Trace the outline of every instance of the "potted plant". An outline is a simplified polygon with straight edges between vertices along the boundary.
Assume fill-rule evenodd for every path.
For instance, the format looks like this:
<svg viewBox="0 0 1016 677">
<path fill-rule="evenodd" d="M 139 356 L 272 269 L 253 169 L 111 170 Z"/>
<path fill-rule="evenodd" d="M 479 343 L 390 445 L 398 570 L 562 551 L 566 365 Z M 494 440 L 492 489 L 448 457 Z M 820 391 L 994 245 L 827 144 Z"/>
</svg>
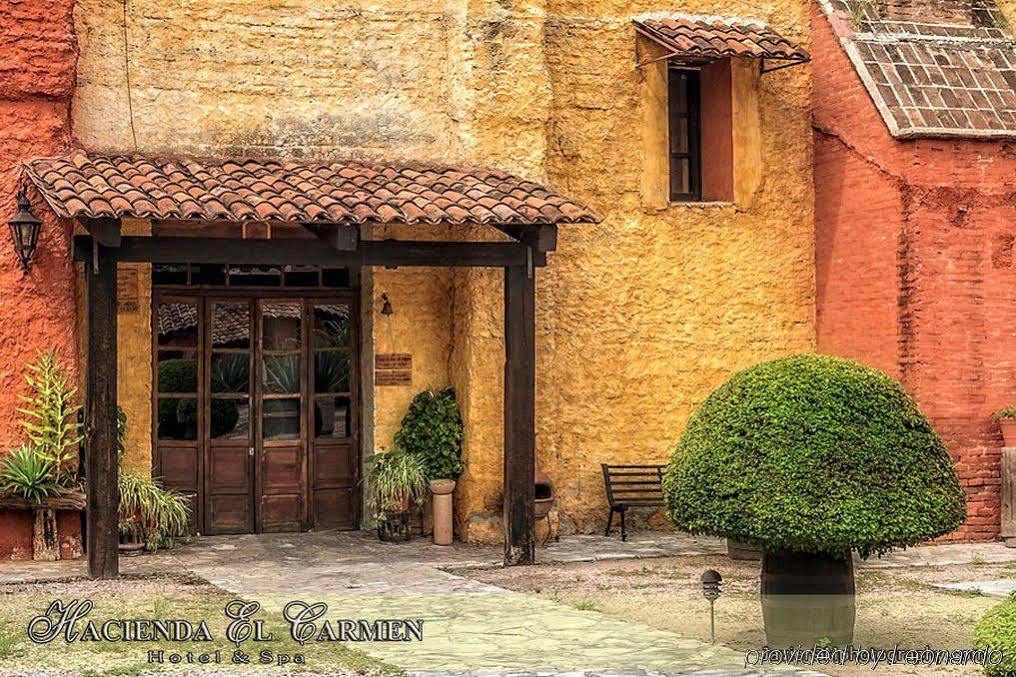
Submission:
<svg viewBox="0 0 1016 677">
<path fill-rule="evenodd" d="M 124 554 L 138 554 L 144 549 L 152 551 L 167 545 L 172 537 L 186 535 L 190 510 L 188 500 L 178 492 L 162 488 L 149 474 L 125 471 L 122 465 L 125 447 L 127 416 L 118 407 L 117 418 L 117 443 L 118 461 L 121 465 L 118 475 L 119 504 L 118 523 L 120 538 L 119 550 Z"/>
<path fill-rule="evenodd" d="M 429 390 L 419 393 L 413 400 L 395 436 L 396 445 L 408 453 L 419 456 L 422 460 L 430 489 L 434 496 L 433 507 L 434 543 L 440 545 L 451 545 L 453 538 L 453 509 L 451 497 L 458 478 L 464 469 L 461 453 L 463 422 L 455 400 L 454 390 L 449 388 L 439 391 Z"/>
<path fill-rule="evenodd" d="M 838 645 L 851 642 L 855 612 L 852 552 L 865 559 L 949 533 L 962 523 L 966 514 L 964 496 L 945 446 L 902 387 L 885 374 L 849 360 L 817 355 L 799 355 L 757 365 L 737 374 L 710 395 L 692 417 L 665 474 L 663 489 L 670 517 L 683 531 L 721 536 L 764 548 L 761 588 L 766 633 L 770 646 L 807 645 L 825 641 Z"/>
<path fill-rule="evenodd" d="M 1005 447 L 1016 447 L 1016 406 L 1010 406 L 1002 409 L 994 414 L 994 418 L 998 421 L 1003 438 Z"/>
<path fill-rule="evenodd" d="M 424 465 L 420 457 L 398 448 L 371 456 L 367 461 L 370 465 L 368 476 L 368 490 L 369 502 L 377 527 L 378 539 L 387 542 L 400 542 L 410 540 L 409 515 L 413 506 L 421 504 L 426 495 L 427 483 Z"/>
</svg>

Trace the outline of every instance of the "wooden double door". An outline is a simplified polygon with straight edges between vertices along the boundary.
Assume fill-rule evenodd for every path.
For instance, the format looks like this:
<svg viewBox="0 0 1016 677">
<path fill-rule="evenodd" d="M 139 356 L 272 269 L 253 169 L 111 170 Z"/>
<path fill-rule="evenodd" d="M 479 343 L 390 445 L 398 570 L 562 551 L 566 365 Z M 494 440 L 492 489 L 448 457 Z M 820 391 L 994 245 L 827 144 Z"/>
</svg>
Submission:
<svg viewBox="0 0 1016 677">
<path fill-rule="evenodd" d="M 327 296 L 181 295 L 157 292 L 153 302 L 153 409 L 154 467 L 167 486 L 192 497 L 192 530 L 207 534 L 297 531 L 312 528 L 355 528 L 360 515 L 355 303 L 351 294 L 331 294 Z"/>
</svg>

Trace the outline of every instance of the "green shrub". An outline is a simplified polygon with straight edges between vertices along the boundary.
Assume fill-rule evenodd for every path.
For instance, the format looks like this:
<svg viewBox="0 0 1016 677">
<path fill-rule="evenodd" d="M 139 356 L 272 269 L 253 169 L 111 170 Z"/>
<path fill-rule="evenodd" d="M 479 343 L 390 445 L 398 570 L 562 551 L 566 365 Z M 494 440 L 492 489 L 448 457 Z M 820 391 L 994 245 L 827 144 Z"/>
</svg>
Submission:
<svg viewBox="0 0 1016 677">
<path fill-rule="evenodd" d="M 667 470 L 663 485 L 670 517 L 683 530 L 732 538 L 767 549 L 836 554 L 854 550 L 864 557 L 911 545 L 955 530 L 966 516 L 964 497 L 945 446 L 901 386 L 885 374 L 852 361 L 819 355 L 799 355 L 758 365 L 737 374 L 711 394 L 692 417 Z"/>
<path fill-rule="evenodd" d="M 464 470 L 461 454 L 463 424 L 452 388 L 440 391 L 428 390 L 420 393 L 414 398 L 395 436 L 395 444 L 409 453 L 420 456 L 423 460 L 428 479 L 457 479 Z"/>
<path fill-rule="evenodd" d="M 979 649 L 1001 651 L 1005 656 L 999 665 L 986 665 L 983 672 L 990 677 L 1016 677 L 1016 593 L 1012 593 L 1005 601 L 989 610 L 976 625 L 974 631 L 974 644 Z"/>
<path fill-rule="evenodd" d="M 1016 406 L 1008 406 L 998 411 L 993 414 L 993 418 L 996 420 L 1007 419 L 1016 419 Z"/>
<path fill-rule="evenodd" d="M 35 362 L 27 365 L 26 381 L 29 387 L 29 395 L 20 397 L 27 405 L 17 410 L 25 416 L 21 423 L 37 453 L 49 462 L 56 481 L 66 486 L 74 481 L 74 463 L 77 457 L 77 445 L 82 439 L 77 417 L 80 407 L 73 404 L 75 389 L 71 384 L 71 379 L 57 358 L 55 351 L 39 353 Z"/>
<path fill-rule="evenodd" d="M 40 502 L 47 496 L 55 496 L 60 492 L 54 476 L 52 462 L 43 457 L 37 450 L 27 446 L 22 446 L 4 457 L 0 471 L 0 490 L 21 496 L 29 501 Z"/>
</svg>

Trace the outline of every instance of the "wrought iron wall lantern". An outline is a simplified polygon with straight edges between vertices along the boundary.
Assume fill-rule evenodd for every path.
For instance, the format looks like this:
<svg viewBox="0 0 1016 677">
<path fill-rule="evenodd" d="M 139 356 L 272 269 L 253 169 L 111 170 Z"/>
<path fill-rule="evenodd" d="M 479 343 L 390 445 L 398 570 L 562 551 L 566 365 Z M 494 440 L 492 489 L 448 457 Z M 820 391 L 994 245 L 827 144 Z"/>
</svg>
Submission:
<svg viewBox="0 0 1016 677">
<path fill-rule="evenodd" d="M 31 207 L 26 188 L 22 186 L 17 195 L 18 212 L 9 220 L 9 225 L 14 248 L 25 271 L 29 270 L 31 260 L 37 248 L 38 238 L 42 221 L 31 212 Z"/>
</svg>

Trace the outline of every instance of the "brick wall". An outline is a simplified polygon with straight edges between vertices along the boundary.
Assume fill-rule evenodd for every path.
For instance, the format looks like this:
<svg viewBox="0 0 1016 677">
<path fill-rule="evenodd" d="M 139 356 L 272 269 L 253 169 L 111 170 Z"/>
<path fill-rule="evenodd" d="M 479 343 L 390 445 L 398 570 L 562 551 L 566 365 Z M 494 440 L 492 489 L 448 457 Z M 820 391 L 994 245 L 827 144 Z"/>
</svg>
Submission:
<svg viewBox="0 0 1016 677">
<path fill-rule="evenodd" d="M 891 137 L 820 9 L 813 7 L 813 121 L 815 145 L 817 317 L 819 350 L 858 359 L 884 370 L 904 382 L 947 443 L 968 496 L 968 521 L 950 538 L 991 539 L 998 535 L 1000 516 L 1000 435 L 990 413 L 1016 400 L 1016 271 L 1013 267 L 1013 248 L 1016 232 L 1016 146 L 1008 142 L 926 139 L 898 141 Z"/>
</svg>

